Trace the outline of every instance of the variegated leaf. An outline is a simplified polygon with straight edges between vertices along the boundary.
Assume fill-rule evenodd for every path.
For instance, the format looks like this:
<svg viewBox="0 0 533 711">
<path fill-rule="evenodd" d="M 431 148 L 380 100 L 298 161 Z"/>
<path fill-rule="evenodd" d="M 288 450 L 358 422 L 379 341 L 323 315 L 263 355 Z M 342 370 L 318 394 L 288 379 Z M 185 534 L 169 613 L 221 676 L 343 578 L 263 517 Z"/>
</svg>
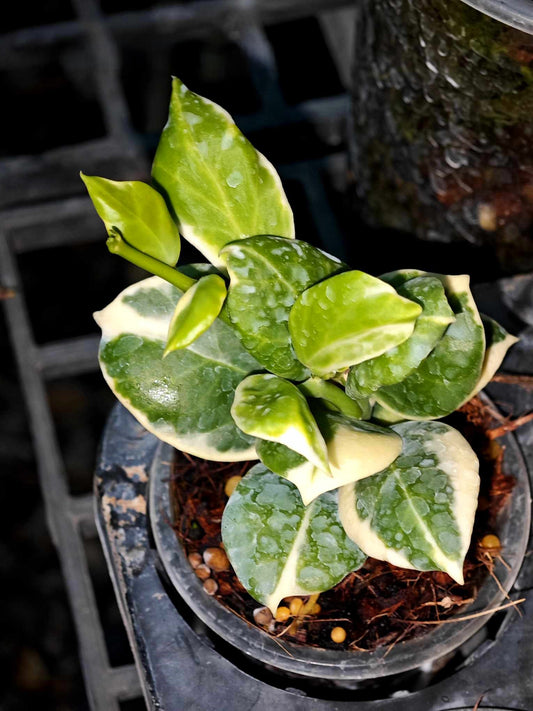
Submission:
<svg viewBox="0 0 533 711">
<path fill-rule="evenodd" d="M 252 596 L 275 612 L 280 601 L 287 596 L 318 593 L 329 589 L 341 581 L 348 573 L 361 567 L 366 557 L 345 533 L 338 517 L 337 492 L 327 492 L 305 508 L 294 485 L 258 464 L 243 478 L 230 498 L 223 515 L 222 524 L 222 538 L 230 561 L 240 581 Z"/>
<path fill-rule="evenodd" d="M 153 164 L 152 175 L 160 190 L 165 194 L 177 217 L 181 234 L 214 264 L 221 267 L 219 252 L 225 244 L 246 237 L 259 234 L 273 234 L 289 238 L 294 236 L 293 216 L 277 173 L 269 161 L 254 148 L 241 133 L 227 112 L 211 101 L 192 92 L 178 79 L 174 77 L 168 122 L 162 133 Z"/>
<path fill-rule="evenodd" d="M 219 319 L 199 338 L 186 348 L 171 353 L 162 359 L 171 318 L 182 292 L 155 276 L 129 287 L 94 317 L 103 331 L 99 357 L 104 377 L 117 397 L 145 428 L 164 441 L 187 453 L 218 461 L 238 461 L 256 458 L 253 438 L 246 435 L 237 428 L 230 413 L 235 388 L 251 372 L 261 367 L 242 346 L 230 327 Z"/>
<path fill-rule="evenodd" d="M 385 470 L 373 476 L 342 488 L 339 492 L 339 510 L 341 519 L 348 534 L 368 555 L 401 567 L 419 570 L 443 570 L 459 583 L 463 584 L 463 561 L 469 546 L 479 491 L 478 459 L 465 438 L 456 430 L 440 422 L 406 422 L 391 427 L 403 438 L 403 451 L 396 461 Z"/>
<path fill-rule="evenodd" d="M 448 276 L 430 274 L 441 279 L 449 302 L 455 314 L 455 320 L 447 329 L 432 351 L 409 376 L 399 383 L 381 388 L 375 396 L 378 403 L 399 418 L 411 420 L 424 420 L 444 417 L 454 411 L 469 398 L 480 377 L 485 351 L 485 338 L 482 322 L 471 294 L 468 275 Z M 391 281 L 397 288 L 405 280 L 427 274 L 413 270 L 406 270 L 382 277 Z"/>
<path fill-rule="evenodd" d="M 326 446 L 317 424 L 306 400 L 295 385 L 272 374 L 257 374 L 248 376 L 237 387 L 231 413 L 238 427 L 247 434 L 262 439 L 282 444 L 301 455 L 328 474 L 329 470 Z"/>
<path fill-rule="evenodd" d="M 472 391 L 465 397 L 465 402 L 482 390 L 493 378 L 500 366 L 508 350 L 518 339 L 510 334 L 494 320 L 487 316 L 481 315 L 486 341 L 486 348 L 480 377 Z M 405 416 L 387 408 L 379 403 L 375 403 L 372 413 L 372 419 L 384 425 L 394 424 L 406 420 Z"/>
<path fill-rule="evenodd" d="M 315 415 L 326 443 L 331 475 L 326 474 L 303 457 L 294 453 L 277 443 L 258 441 L 256 447 L 257 453 L 262 462 L 274 472 L 286 478 L 298 487 L 304 504 L 308 504 L 323 493 L 379 472 L 391 464 L 400 453 L 402 446 L 401 438 L 390 429 L 364 422 L 333 412 L 316 410 Z"/>
<path fill-rule="evenodd" d="M 429 355 L 448 327 L 455 319 L 453 312 L 448 303 L 441 281 L 434 277 L 418 277 L 407 281 L 396 289 L 398 294 L 419 303 L 423 309 L 416 321 L 413 333 L 406 341 L 377 357 L 354 366 L 350 369 L 345 391 L 352 397 L 370 397 L 381 387 L 394 384 L 402 381 L 419 366 L 423 359 Z"/>
<path fill-rule="evenodd" d="M 508 333 L 503 327 L 490 317 L 482 314 L 481 317 L 484 328 L 486 341 L 486 349 L 480 377 L 475 387 L 467 399 L 469 399 L 485 388 L 492 379 L 500 367 L 509 348 L 520 339 Z"/>
</svg>

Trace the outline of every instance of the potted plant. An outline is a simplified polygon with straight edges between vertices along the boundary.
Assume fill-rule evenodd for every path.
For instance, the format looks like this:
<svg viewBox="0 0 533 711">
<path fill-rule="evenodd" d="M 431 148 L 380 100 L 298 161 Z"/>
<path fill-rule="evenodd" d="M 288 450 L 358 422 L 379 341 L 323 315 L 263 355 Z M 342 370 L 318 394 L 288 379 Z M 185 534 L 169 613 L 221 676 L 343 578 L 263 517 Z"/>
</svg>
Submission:
<svg viewBox="0 0 533 711">
<path fill-rule="evenodd" d="M 188 90 L 177 78 L 173 80 L 169 120 L 163 131 L 153 164 L 153 185 L 82 176 L 108 234 L 108 249 L 155 275 L 127 288 L 95 317 L 102 330 L 100 361 L 103 374 L 116 396 L 147 430 L 182 452 L 219 463 L 261 460 L 237 484 L 225 509 L 221 528 L 225 551 L 242 584 L 253 598 L 279 617 L 282 600 L 327 591 L 364 564 L 368 556 L 416 571 L 443 571 L 460 584 L 463 580 L 463 561 L 470 543 L 479 487 L 478 458 L 463 434 L 441 420 L 472 398 L 490 380 L 515 338 L 490 319 L 482 319 L 471 295 L 468 276 L 445 276 L 408 268 L 376 277 L 354 269 L 305 242 L 295 239 L 292 213 L 278 176 L 271 164 L 251 146 L 222 108 Z M 196 247 L 211 263 L 177 267 L 181 236 Z"/>
</svg>

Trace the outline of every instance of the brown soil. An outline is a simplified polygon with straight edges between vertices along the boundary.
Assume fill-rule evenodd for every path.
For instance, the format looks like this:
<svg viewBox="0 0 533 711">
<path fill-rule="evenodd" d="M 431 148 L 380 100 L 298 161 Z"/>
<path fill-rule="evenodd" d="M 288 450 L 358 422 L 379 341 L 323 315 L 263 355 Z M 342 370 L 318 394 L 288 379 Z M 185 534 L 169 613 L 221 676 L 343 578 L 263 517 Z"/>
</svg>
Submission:
<svg viewBox="0 0 533 711">
<path fill-rule="evenodd" d="M 334 588 L 321 594 L 316 607 L 304 615 L 289 617 L 285 622 L 278 622 L 264 609 L 259 618 L 261 628 L 280 640 L 326 648 L 349 648 L 369 651 L 383 645 L 390 645 L 425 634 L 435 626 L 420 623 L 443 620 L 455 614 L 475 599 L 480 586 L 487 576 L 493 574 L 494 559 L 506 553 L 496 547 L 488 548 L 487 541 L 481 542 L 487 534 L 497 534 L 497 516 L 509 498 L 515 482 L 513 477 L 502 472 L 503 448 L 489 434 L 500 423 L 477 397 L 473 399 L 447 420 L 469 440 L 480 459 L 481 490 L 472 541 L 464 566 L 465 584 L 460 586 L 443 572 L 419 572 L 398 568 L 384 562 L 369 558 L 362 568 L 350 574 Z M 201 554 L 208 548 L 222 548 L 220 524 L 227 497 L 224 492 L 225 483 L 231 476 L 244 474 L 255 462 L 223 464 L 209 462 L 176 452 L 171 483 L 176 524 L 174 528 L 188 555 Z M 221 603 L 252 624 L 256 624 L 253 613 L 262 607 L 245 590 L 231 569 L 219 572 L 211 570 L 208 579 L 216 581 L 218 587 L 211 582 L 206 587 Z M 331 640 L 331 629 L 341 627 L 347 632 L 345 641 L 339 645 Z M 194 566 L 200 562 L 200 555 L 193 556 Z M 204 578 L 206 565 L 197 572 Z M 290 607 L 290 598 L 281 604 Z"/>
</svg>

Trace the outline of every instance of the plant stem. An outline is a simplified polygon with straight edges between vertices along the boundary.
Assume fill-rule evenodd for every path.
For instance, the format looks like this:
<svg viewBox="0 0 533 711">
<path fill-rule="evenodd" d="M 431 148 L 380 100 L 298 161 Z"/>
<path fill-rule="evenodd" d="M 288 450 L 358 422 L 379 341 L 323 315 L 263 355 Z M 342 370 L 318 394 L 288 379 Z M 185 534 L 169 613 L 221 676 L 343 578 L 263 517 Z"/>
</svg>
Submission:
<svg viewBox="0 0 533 711">
<path fill-rule="evenodd" d="M 169 282 L 185 293 L 196 281 L 157 259 L 141 252 L 130 245 L 118 234 L 114 234 L 108 238 L 106 243 L 109 251 L 118 255 L 137 266 Z"/>
</svg>

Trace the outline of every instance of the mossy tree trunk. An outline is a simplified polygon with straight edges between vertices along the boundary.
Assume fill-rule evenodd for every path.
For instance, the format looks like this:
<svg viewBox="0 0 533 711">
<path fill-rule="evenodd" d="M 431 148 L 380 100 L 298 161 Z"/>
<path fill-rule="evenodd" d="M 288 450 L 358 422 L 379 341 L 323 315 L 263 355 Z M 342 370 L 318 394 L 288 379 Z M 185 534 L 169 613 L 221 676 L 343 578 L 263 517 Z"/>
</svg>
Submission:
<svg viewBox="0 0 533 711">
<path fill-rule="evenodd" d="M 458 0 L 359 0 L 354 77 L 352 158 L 357 180 L 357 191 L 366 219 L 374 224 L 406 230 L 424 238 L 445 241 L 465 239 L 475 244 L 492 246 L 505 271 L 522 271 L 533 268 L 533 37 L 495 21 Z"/>
</svg>

